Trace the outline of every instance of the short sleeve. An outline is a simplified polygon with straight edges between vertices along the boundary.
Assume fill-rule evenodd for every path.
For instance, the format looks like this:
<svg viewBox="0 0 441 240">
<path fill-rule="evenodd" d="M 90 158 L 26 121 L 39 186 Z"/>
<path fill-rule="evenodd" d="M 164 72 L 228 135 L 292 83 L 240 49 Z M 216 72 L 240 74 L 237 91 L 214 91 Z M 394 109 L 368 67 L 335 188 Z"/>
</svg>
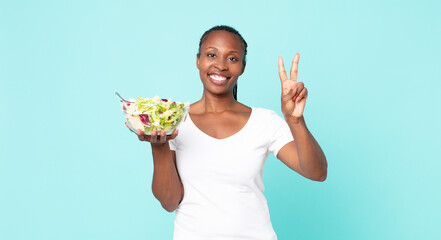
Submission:
<svg viewBox="0 0 441 240">
<path fill-rule="evenodd" d="M 175 151 L 176 151 L 176 138 L 169 140 L 168 141 L 169 144 L 170 150 Z"/>
<path fill-rule="evenodd" d="M 269 131 L 273 133 L 270 136 L 270 140 L 268 149 L 272 153 L 277 157 L 277 155 L 280 149 L 288 143 L 294 140 L 294 139 L 291 132 L 289 127 L 285 120 L 283 119 L 276 113 L 272 111 L 272 115 L 269 126 L 270 126 L 270 130 Z"/>
</svg>

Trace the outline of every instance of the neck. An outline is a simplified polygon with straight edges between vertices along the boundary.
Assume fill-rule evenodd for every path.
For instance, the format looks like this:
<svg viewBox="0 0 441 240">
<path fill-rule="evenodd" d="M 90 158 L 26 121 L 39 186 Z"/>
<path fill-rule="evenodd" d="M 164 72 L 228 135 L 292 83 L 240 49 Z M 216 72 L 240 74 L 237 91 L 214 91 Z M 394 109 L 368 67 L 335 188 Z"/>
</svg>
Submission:
<svg viewBox="0 0 441 240">
<path fill-rule="evenodd" d="M 232 110 L 237 103 L 233 96 L 233 93 L 231 92 L 227 94 L 223 95 L 217 95 L 211 94 L 205 91 L 204 92 L 200 102 L 202 105 L 202 107 L 206 113 L 209 112 L 215 113 L 222 112 L 228 110 Z"/>
</svg>

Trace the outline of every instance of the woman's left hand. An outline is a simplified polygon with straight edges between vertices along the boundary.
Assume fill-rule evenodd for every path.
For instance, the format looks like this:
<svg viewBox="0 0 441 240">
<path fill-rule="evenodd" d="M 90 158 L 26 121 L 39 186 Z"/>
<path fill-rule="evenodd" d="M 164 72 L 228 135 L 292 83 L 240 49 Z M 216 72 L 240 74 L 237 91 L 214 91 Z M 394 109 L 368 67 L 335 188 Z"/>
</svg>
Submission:
<svg viewBox="0 0 441 240">
<path fill-rule="evenodd" d="M 292 118 L 297 119 L 302 118 L 307 96 L 308 93 L 302 82 L 297 82 L 297 76 L 298 64 L 300 55 L 298 52 L 294 57 L 291 68 L 290 75 L 290 79 L 288 79 L 284 66 L 283 59 L 279 56 L 278 64 L 279 68 L 279 74 L 282 85 L 282 91 L 281 104 L 282 112 L 286 118 Z"/>
</svg>

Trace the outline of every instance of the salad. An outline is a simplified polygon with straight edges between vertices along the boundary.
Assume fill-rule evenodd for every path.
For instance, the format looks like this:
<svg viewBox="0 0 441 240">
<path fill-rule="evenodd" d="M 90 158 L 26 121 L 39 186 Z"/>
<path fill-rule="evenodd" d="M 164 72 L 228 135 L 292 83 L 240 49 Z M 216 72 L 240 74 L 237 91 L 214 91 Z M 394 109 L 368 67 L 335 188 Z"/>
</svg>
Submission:
<svg viewBox="0 0 441 240">
<path fill-rule="evenodd" d="M 176 102 L 169 99 L 162 99 L 157 96 L 151 98 L 147 98 L 139 97 L 135 99 L 130 99 L 127 101 L 120 97 L 122 105 L 123 111 L 130 127 L 136 131 L 138 129 L 142 129 L 147 136 L 155 129 L 159 132 L 163 130 L 169 135 L 176 129 L 189 111 L 189 102 Z"/>
</svg>

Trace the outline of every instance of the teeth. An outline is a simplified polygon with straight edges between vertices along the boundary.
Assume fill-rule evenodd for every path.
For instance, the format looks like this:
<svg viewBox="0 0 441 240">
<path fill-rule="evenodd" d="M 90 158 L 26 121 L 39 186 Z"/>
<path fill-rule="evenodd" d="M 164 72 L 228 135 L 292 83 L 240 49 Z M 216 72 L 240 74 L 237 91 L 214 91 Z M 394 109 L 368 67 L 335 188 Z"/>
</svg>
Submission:
<svg viewBox="0 0 441 240">
<path fill-rule="evenodd" d="M 223 81 L 227 79 L 228 78 L 218 75 L 213 75 L 215 74 L 209 76 L 211 77 L 211 78 L 218 81 Z"/>
</svg>

